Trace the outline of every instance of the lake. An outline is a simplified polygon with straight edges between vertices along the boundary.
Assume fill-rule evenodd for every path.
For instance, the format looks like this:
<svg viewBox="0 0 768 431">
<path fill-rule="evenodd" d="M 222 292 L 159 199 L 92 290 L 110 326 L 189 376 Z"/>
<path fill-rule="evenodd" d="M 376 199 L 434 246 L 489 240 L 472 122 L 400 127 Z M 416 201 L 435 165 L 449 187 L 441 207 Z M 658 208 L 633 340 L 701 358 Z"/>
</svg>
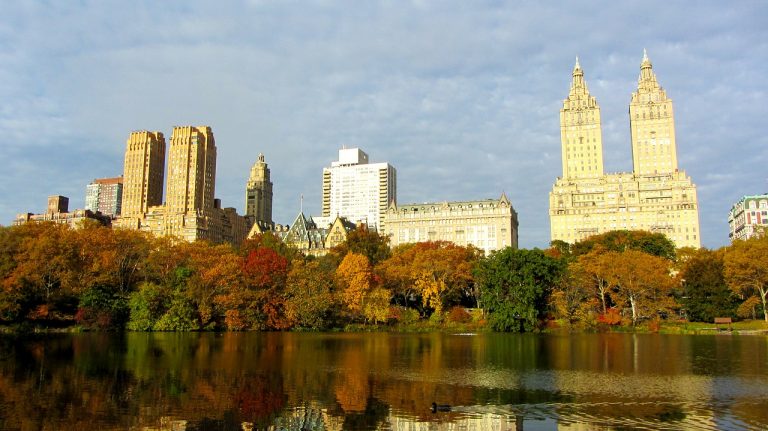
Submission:
<svg viewBox="0 0 768 431">
<path fill-rule="evenodd" d="M 621 429 L 716 430 L 768 428 L 768 336 L 621 334 L 540 335 L 524 334 L 254 333 L 88 333 L 0 337 L 0 430 L 303 430 L 614 430 Z M 431 408 L 433 402 L 440 405 L 435 413 Z"/>
</svg>

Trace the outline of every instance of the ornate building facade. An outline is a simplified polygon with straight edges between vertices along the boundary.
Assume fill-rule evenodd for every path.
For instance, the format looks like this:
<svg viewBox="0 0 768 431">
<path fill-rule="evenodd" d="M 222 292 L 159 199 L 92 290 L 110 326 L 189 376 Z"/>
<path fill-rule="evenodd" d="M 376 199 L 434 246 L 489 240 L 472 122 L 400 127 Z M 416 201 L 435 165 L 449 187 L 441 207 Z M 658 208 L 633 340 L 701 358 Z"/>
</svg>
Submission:
<svg viewBox="0 0 768 431">
<path fill-rule="evenodd" d="M 589 236 L 613 230 L 643 230 L 664 234 L 679 247 L 697 247 L 701 245 L 696 187 L 686 173 L 678 169 L 672 102 L 658 83 L 650 61 L 644 52 L 637 89 L 632 95 L 629 109 L 633 160 L 633 173 L 603 174 L 602 139 L 599 107 L 596 100 L 589 92 L 578 59 L 573 70 L 571 88 L 560 112 L 563 175 L 556 180 L 550 196 L 551 239 L 574 243 Z"/>
<path fill-rule="evenodd" d="M 278 237 L 281 241 L 305 255 L 318 257 L 326 255 L 332 248 L 346 241 L 349 232 L 356 229 L 356 225 L 341 217 L 337 217 L 332 221 L 323 225 L 316 223 L 312 217 L 308 218 L 301 212 L 290 226 L 276 225 L 270 230 L 263 230 L 259 224 L 254 224 L 249 234 L 249 238 L 259 234 L 271 233 Z"/>
<path fill-rule="evenodd" d="M 768 228 L 768 193 L 760 195 L 745 196 L 733 205 L 729 213 L 728 219 L 729 227 L 729 236 L 731 240 L 745 240 L 753 236 L 762 228 Z"/>
<path fill-rule="evenodd" d="M 449 241 L 462 246 L 472 245 L 488 253 L 508 247 L 518 248 L 518 221 L 517 214 L 505 194 L 498 199 L 472 201 L 414 204 L 402 205 L 390 204 L 386 214 L 387 233 L 392 247 L 402 244 L 429 241 Z"/>
</svg>

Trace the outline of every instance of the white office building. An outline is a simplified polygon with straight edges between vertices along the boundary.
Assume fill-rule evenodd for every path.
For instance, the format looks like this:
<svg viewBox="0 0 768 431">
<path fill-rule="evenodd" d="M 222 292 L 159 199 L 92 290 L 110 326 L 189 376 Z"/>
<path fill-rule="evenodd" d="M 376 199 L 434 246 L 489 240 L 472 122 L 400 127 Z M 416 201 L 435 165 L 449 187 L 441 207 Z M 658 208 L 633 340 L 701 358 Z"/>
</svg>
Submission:
<svg viewBox="0 0 768 431">
<path fill-rule="evenodd" d="M 363 223 L 380 232 L 385 232 L 384 215 L 390 203 L 396 203 L 396 169 L 387 163 L 369 163 L 369 158 L 367 154 L 358 148 L 342 148 L 339 152 L 339 159 L 323 170 L 323 193 L 322 216 L 334 218 L 338 216 L 343 217 L 356 224 Z"/>
</svg>

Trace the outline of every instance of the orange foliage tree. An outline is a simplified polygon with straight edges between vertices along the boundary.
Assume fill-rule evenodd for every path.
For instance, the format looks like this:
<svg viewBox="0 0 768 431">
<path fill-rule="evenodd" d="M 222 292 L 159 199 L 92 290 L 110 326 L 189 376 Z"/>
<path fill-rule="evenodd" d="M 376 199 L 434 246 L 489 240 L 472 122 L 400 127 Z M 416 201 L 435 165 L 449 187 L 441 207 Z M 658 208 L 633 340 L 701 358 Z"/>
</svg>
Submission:
<svg viewBox="0 0 768 431">
<path fill-rule="evenodd" d="M 353 316 L 358 316 L 362 314 L 365 297 L 373 288 L 374 280 L 372 269 L 367 257 L 361 254 L 349 252 L 344 258 L 336 270 L 335 276 L 336 282 L 339 287 L 340 300 L 348 312 Z"/>
<path fill-rule="evenodd" d="M 217 298 L 217 302 L 225 311 L 225 322 L 228 328 L 236 330 L 251 329 L 287 329 L 288 323 L 284 316 L 283 292 L 288 271 L 288 260 L 279 254 L 272 248 L 264 246 L 259 246 L 254 248 L 250 248 L 245 258 L 240 261 L 240 269 L 242 276 L 242 283 L 235 284 L 221 293 Z"/>
<path fill-rule="evenodd" d="M 28 318 L 34 320 L 65 320 L 74 316 L 75 304 L 74 297 L 80 292 L 80 286 L 77 282 L 79 269 L 79 249 L 74 239 L 71 229 L 66 225 L 51 223 L 28 223 L 24 225 L 10 228 L 10 235 L 15 237 L 14 254 L 11 261 L 6 263 L 7 267 L 2 283 L 5 297 L 16 302 L 4 305 L 6 316 L 14 318 Z"/>
</svg>

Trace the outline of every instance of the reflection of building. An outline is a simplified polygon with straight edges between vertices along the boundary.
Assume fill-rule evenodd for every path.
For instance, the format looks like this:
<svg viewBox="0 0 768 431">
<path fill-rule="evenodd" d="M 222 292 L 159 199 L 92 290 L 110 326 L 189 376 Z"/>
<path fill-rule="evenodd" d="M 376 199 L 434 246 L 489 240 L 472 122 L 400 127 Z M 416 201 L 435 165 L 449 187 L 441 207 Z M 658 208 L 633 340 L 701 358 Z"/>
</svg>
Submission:
<svg viewBox="0 0 768 431">
<path fill-rule="evenodd" d="M 396 202 L 396 169 L 387 163 L 369 163 L 368 154 L 357 148 L 339 150 L 339 160 L 332 163 L 331 167 L 323 169 L 323 188 L 322 217 L 343 217 L 354 223 L 364 223 L 370 228 L 383 232 L 385 231 L 384 214 L 390 202 Z"/>
<path fill-rule="evenodd" d="M 672 102 L 657 81 L 649 58 L 644 55 L 637 90 L 632 95 L 630 106 L 630 120 L 633 160 L 633 173 L 603 174 L 602 141 L 599 105 L 587 88 L 578 60 L 574 68 L 571 88 L 560 112 L 563 174 L 555 183 L 550 198 L 551 239 L 573 243 L 592 235 L 618 229 L 643 230 L 664 234 L 679 247 L 687 246 L 700 247 L 700 238 L 696 187 L 683 171 L 678 171 Z"/>
<path fill-rule="evenodd" d="M 273 185 L 270 179 L 270 171 L 266 162 L 263 154 L 259 154 L 257 162 L 252 166 L 246 188 L 246 207 L 245 214 L 251 222 L 267 229 L 273 225 L 272 215 Z"/>
<path fill-rule="evenodd" d="M 111 216 L 115 216 L 121 213 L 123 177 L 117 177 L 115 178 L 108 178 L 94 179 L 86 188 L 85 209 Z"/>
<path fill-rule="evenodd" d="M 754 235 L 757 227 L 764 227 L 768 228 L 768 193 L 760 195 L 745 196 L 733 205 L 729 213 L 728 220 L 730 231 L 729 236 L 731 240 L 742 239 L 748 239 Z"/>
<path fill-rule="evenodd" d="M 110 226 L 111 222 L 111 217 L 100 213 L 85 209 L 79 209 L 69 212 L 68 207 L 69 199 L 64 196 L 54 195 L 48 197 L 46 212 L 41 214 L 26 213 L 18 214 L 12 224 L 19 225 L 30 222 L 54 222 L 62 224 L 67 224 L 71 227 L 79 227 L 80 223 L 85 220 L 91 220 L 96 221 L 106 226 Z"/>
<path fill-rule="evenodd" d="M 502 194 L 501 198 L 497 200 L 492 199 L 476 201 L 433 203 L 401 205 L 391 204 L 386 214 L 387 233 L 392 247 L 405 243 L 429 241 L 450 241 L 463 246 L 472 245 L 488 253 L 508 247 L 518 248 L 518 223 L 517 214 L 506 195 Z"/>
<path fill-rule="evenodd" d="M 150 232 L 157 236 L 173 236 L 189 241 L 200 239 L 208 240 L 216 243 L 225 242 L 239 243 L 244 239 L 250 226 L 245 217 L 238 215 L 233 207 L 222 209 L 219 200 L 215 199 L 216 159 L 217 151 L 213 134 L 210 127 L 174 126 L 168 150 L 165 203 L 161 205 L 157 193 L 157 179 L 162 180 L 161 154 L 165 155 L 165 143 L 160 132 L 134 132 L 129 139 L 126 152 L 126 165 L 123 205 L 123 217 L 119 222 L 120 226 Z"/>
</svg>

